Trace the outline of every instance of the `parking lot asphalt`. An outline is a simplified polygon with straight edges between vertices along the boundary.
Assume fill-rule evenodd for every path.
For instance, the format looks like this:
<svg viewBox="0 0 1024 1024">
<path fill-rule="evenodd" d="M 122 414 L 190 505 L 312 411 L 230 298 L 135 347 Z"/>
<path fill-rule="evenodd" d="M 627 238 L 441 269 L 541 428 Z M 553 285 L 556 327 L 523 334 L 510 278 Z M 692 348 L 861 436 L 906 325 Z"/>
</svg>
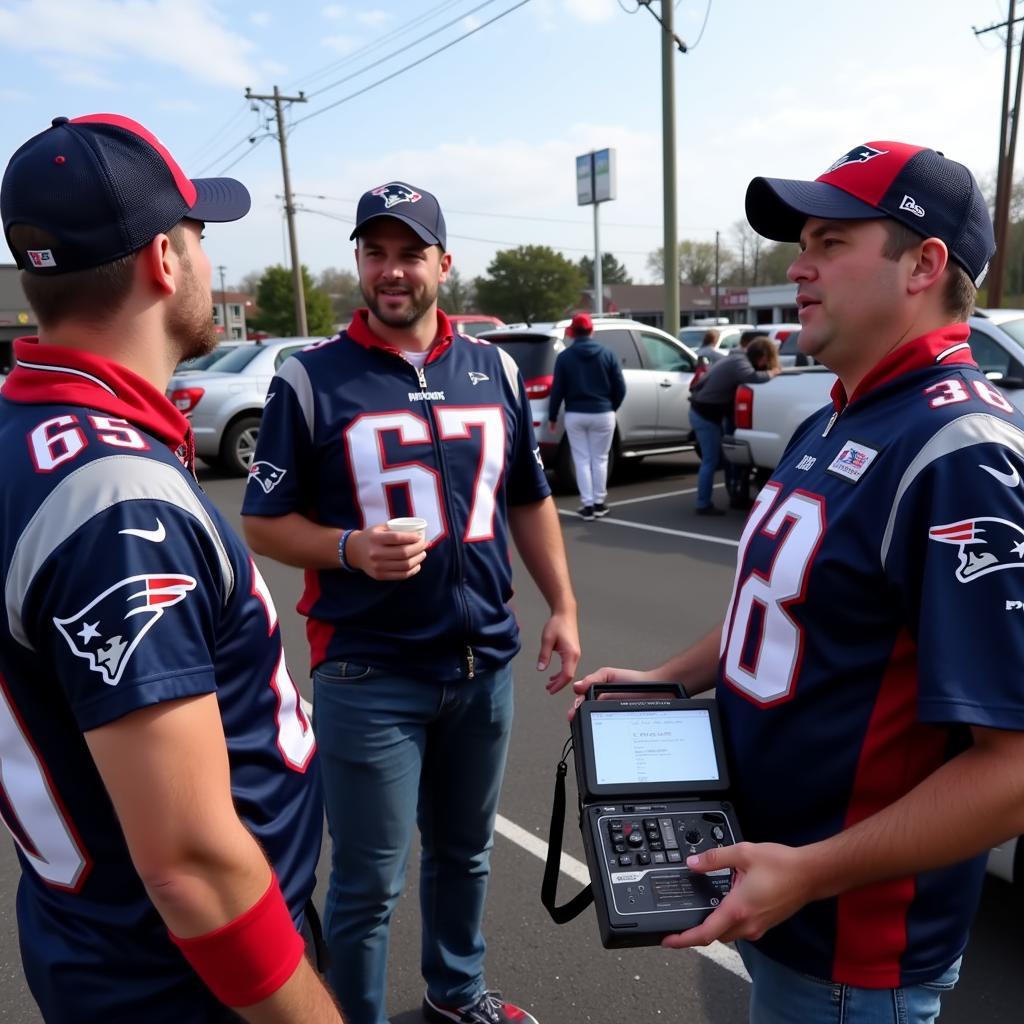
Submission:
<svg viewBox="0 0 1024 1024">
<path fill-rule="evenodd" d="M 546 608 L 517 559 L 516 606 L 523 634 L 523 650 L 516 662 L 517 712 L 492 861 L 493 869 L 487 915 L 488 983 L 530 1010 L 542 1024 L 629 1022 L 633 1024 L 744 1024 L 748 986 L 730 949 L 713 946 L 709 953 L 652 949 L 608 951 L 601 948 L 592 909 L 561 928 L 550 921 L 539 899 L 556 763 L 567 735 L 568 690 L 549 697 L 534 666 Z M 582 673 L 605 664 L 644 667 L 658 663 L 712 627 L 722 614 L 729 595 L 742 517 L 738 512 L 714 520 L 694 516 L 695 456 L 656 457 L 634 467 L 609 492 L 610 516 L 587 524 L 572 515 L 578 503 L 571 497 L 557 497 L 581 614 Z M 944 1002 L 942 1024 L 1014 1024 L 1022 1019 L 1024 979 L 1020 970 L 1022 904 L 1008 884 L 988 879 L 958 988 Z M 422 984 L 419 973 L 419 925 L 414 858 L 406 893 L 399 905 L 392 931 L 389 1003 L 393 1024 L 421 1024 Z M 0 1024 L 31 1024 L 40 1020 L 22 979 L 13 909 L 18 867 L 9 843 L 0 843 Z M 304 624 L 293 610 L 301 589 L 301 573 L 261 559 L 261 568 L 275 596 L 291 671 L 304 694 L 310 697 Z M 578 891 L 584 854 L 571 809 L 565 831 L 567 860 L 559 885 L 560 902 Z M 243 483 L 206 471 L 200 478 L 217 505 L 237 523 Z M 326 846 L 321 865 L 321 900 L 326 879 Z M 575 799 L 570 771 L 569 804 Z"/>
</svg>

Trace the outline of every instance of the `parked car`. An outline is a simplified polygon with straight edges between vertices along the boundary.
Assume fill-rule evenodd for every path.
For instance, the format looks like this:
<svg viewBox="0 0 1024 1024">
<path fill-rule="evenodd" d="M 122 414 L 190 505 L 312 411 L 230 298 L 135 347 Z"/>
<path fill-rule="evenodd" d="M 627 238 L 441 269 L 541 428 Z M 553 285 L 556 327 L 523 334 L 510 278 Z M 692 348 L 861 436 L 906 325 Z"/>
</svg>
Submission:
<svg viewBox="0 0 1024 1024">
<path fill-rule="evenodd" d="M 476 336 L 482 332 L 496 329 L 505 326 L 504 322 L 497 317 L 481 314 L 449 314 L 449 320 L 456 332 Z"/>
<path fill-rule="evenodd" d="M 197 456 L 234 476 L 247 476 L 252 460 L 267 392 L 275 372 L 286 357 L 322 339 L 311 337 L 290 337 L 264 342 L 242 342 L 217 360 L 215 367 L 202 371 L 177 373 L 171 378 L 167 390 L 168 397 L 191 421 Z"/>
<path fill-rule="evenodd" d="M 798 345 L 801 331 L 797 330 L 789 333 L 785 340 L 781 341 L 778 348 L 780 365 L 785 367 L 818 365 L 817 360 L 812 356 L 800 351 Z"/>
<path fill-rule="evenodd" d="M 609 478 L 622 459 L 637 459 L 650 455 L 694 449 L 689 419 L 689 387 L 696 364 L 695 352 L 662 330 L 629 319 L 594 317 L 594 338 L 618 356 L 627 386 L 626 396 L 616 415 L 616 429 L 609 457 Z M 509 327 L 480 334 L 481 339 L 504 348 L 515 359 L 523 376 L 532 411 L 533 423 L 546 467 L 552 470 L 556 487 L 568 490 L 574 486 L 575 473 L 563 423 L 564 407 L 560 412 L 555 433 L 548 433 L 547 416 L 555 359 L 566 345 L 565 332 L 570 320 L 519 327 Z"/>
<path fill-rule="evenodd" d="M 802 325 L 798 323 L 771 323 L 756 325 L 755 329 L 762 333 L 780 346 L 790 338 L 793 334 L 799 334 Z"/>
<path fill-rule="evenodd" d="M 221 342 L 210 352 L 203 355 L 184 360 L 174 369 L 176 374 L 185 372 L 211 369 L 214 363 L 233 349 L 244 343 L 242 340 Z"/>
<path fill-rule="evenodd" d="M 741 334 L 745 331 L 753 329 L 756 325 L 746 324 L 727 324 L 725 325 L 694 325 L 682 328 L 679 332 L 678 339 L 694 351 L 702 344 L 705 333 L 709 330 L 718 331 L 719 339 L 718 349 L 725 351 L 730 350 L 738 345 Z"/>
</svg>

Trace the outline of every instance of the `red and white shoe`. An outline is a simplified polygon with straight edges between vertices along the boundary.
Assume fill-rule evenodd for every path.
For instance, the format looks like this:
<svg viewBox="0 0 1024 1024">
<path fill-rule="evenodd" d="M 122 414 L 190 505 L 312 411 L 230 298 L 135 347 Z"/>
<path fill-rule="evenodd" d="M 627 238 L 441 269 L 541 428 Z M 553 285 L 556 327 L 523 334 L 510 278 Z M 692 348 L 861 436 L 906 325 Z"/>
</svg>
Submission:
<svg viewBox="0 0 1024 1024">
<path fill-rule="evenodd" d="M 472 1003 L 462 1007 L 455 1008 L 444 1007 L 436 1004 L 426 994 L 423 1001 L 422 1012 L 425 1020 L 434 1024 L 447 1024 L 452 1021 L 458 1024 L 538 1024 L 536 1018 L 523 1009 L 504 1000 L 498 991 L 485 991 Z"/>
</svg>

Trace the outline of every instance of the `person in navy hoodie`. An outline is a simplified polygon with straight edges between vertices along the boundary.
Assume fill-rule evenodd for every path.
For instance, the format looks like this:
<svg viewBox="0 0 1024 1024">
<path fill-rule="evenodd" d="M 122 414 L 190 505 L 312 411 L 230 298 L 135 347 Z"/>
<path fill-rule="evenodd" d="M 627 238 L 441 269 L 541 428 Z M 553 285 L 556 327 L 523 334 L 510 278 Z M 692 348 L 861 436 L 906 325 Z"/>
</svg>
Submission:
<svg viewBox="0 0 1024 1024">
<path fill-rule="evenodd" d="M 606 515 L 608 459 L 615 428 L 615 413 L 625 397 L 626 385 L 618 360 L 610 350 L 593 339 L 593 322 L 587 313 L 579 313 L 574 316 L 567 332 L 574 339 L 572 345 L 559 354 L 556 360 L 549 409 L 549 430 L 554 432 L 560 407 L 565 402 L 565 426 L 575 467 L 577 484 L 582 503 L 577 515 L 587 521 Z"/>
</svg>

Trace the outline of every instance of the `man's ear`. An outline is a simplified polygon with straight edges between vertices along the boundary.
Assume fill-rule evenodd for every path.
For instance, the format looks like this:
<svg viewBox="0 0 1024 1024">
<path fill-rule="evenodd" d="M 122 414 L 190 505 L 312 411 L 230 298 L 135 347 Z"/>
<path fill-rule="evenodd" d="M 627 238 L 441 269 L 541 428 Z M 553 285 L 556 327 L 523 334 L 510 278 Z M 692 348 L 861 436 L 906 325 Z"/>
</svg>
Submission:
<svg viewBox="0 0 1024 1024">
<path fill-rule="evenodd" d="M 168 295 L 174 294 L 177 289 L 175 271 L 178 261 L 167 234 L 158 234 L 139 254 L 138 260 L 139 270 L 157 290 Z"/>
<path fill-rule="evenodd" d="M 918 251 L 916 260 L 907 283 L 907 289 L 910 294 L 918 294 L 935 286 L 942 278 L 949 261 L 947 245 L 939 238 L 931 237 L 923 241 Z"/>
<path fill-rule="evenodd" d="M 451 268 L 452 262 L 452 257 L 450 253 L 446 252 L 441 256 L 440 267 L 439 283 L 444 283 Z"/>
</svg>

